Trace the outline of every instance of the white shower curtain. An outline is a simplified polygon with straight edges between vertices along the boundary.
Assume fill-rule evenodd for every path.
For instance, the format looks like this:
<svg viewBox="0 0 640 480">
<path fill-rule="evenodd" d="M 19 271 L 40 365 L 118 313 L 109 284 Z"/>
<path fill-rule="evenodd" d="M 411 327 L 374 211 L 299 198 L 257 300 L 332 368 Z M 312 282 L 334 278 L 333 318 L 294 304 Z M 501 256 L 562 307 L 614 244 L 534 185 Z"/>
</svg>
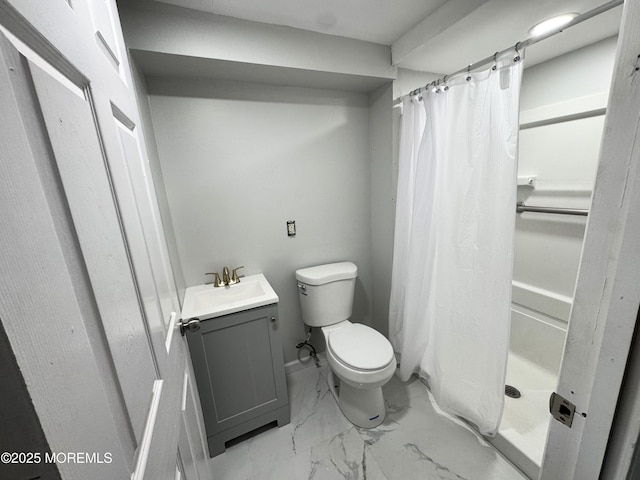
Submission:
<svg viewBox="0 0 640 480">
<path fill-rule="evenodd" d="M 450 79 L 446 89 L 441 85 L 438 93 L 428 89 L 421 102 L 415 97 L 403 100 L 390 317 L 390 339 L 400 358 L 399 376 L 406 381 L 414 372 L 425 378 L 440 408 L 473 422 L 484 435 L 495 436 L 500 422 L 504 403 L 504 383 L 508 351 L 516 196 L 518 110 L 522 63 L 509 55 L 497 59 L 494 69 Z"/>
</svg>

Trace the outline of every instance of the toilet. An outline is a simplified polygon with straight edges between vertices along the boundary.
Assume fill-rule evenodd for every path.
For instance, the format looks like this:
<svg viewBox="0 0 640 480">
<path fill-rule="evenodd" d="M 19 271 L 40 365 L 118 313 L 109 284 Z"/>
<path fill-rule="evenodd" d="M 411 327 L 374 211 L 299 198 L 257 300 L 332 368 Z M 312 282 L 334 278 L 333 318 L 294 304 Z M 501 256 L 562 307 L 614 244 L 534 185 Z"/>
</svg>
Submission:
<svg viewBox="0 0 640 480">
<path fill-rule="evenodd" d="M 382 424 L 386 414 L 382 388 L 392 377 L 396 369 L 396 361 L 391 344 L 383 335 L 366 325 L 350 322 L 357 271 L 356 265 L 350 262 L 340 262 L 301 269 L 296 271 L 296 277 L 303 321 L 308 327 L 320 327 L 326 343 L 326 353 L 330 369 L 328 381 L 329 387 L 341 410 L 347 419 L 356 426 L 363 428 L 372 428 Z M 335 376 L 339 379 L 339 388 L 335 389 Z"/>
</svg>

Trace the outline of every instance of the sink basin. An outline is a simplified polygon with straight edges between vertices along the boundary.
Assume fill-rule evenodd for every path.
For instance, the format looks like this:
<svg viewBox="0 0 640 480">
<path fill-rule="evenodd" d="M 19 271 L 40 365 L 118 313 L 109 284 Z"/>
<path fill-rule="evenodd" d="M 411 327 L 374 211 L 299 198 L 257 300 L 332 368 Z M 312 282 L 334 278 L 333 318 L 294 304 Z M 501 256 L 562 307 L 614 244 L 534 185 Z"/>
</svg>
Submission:
<svg viewBox="0 0 640 480">
<path fill-rule="evenodd" d="M 182 319 L 187 320 L 193 318 L 205 319 L 217 317 L 278 302 L 278 296 L 262 273 L 248 276 L 242 277 L 240 283 L 228 286 L 215 287 L 211 284 L 205 284 L 186 288 L 184 303 L 182 310 Z"/>
</svg>

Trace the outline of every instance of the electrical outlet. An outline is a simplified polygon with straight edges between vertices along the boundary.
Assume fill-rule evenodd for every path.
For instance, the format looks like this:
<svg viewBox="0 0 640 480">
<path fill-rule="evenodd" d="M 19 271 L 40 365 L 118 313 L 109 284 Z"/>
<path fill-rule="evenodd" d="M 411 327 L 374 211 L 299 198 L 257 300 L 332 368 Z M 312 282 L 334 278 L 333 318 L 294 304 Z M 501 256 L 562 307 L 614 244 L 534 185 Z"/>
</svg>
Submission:
<svg viewBox="0 0 640 480">
<path fill-rule="evenodd" d="M 296 230 L 295 221 L 287 221 L 287 233 L 289 237 L 295 237 L 296 233 Z"/>
</svg>

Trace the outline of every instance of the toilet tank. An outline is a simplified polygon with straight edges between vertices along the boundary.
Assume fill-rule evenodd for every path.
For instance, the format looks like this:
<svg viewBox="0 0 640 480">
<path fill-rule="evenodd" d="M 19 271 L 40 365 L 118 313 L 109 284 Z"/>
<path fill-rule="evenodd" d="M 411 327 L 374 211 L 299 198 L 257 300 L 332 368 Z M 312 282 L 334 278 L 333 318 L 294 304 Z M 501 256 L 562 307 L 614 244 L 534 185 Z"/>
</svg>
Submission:
<svg viewBox="0 0 640 480">
<path fill-rule="evenodd" d="M 356 265 L 350 262 L 340 262 L 301 269 L 296 271 L 296 278 L 298 285 L 298 294 L 301 306 L 303 323 L 312 327 L 321 327 L 331 325 L 346 320 L 351 316 L 357 270 Z"/>
</svg>

